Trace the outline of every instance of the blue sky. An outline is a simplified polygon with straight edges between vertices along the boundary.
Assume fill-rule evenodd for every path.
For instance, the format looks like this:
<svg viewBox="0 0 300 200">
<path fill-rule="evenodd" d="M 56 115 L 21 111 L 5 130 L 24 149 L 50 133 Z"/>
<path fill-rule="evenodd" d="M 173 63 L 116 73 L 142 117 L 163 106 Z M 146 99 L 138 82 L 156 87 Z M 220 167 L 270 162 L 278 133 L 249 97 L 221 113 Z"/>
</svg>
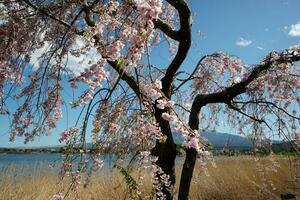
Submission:
<svg viewBox="0 0 300 200">
<path fill-rule="evenodd" d="M 296 44 L 300 44 L 300 16 L 299 12 L 300 4 L 300 0 L 189 0 L 192 10 L 195 15 L 193 21 L 193 45 L 189 55 L 183 66 L 187 71 L 191 71 L 197 62 L 203 55 L 213 53 L 217 51 L 224 51 L 230 54 L 239 56 L 246 64 L 257 64 L 269 51 L 276 50 L 282 50 Z M 51 136 L 44 136 L 36 138 L 34 142 L 28 145 L 32 146 L 57 145 L 59 133 L 66 128 L 67 121 L 64 118 L 53 132 Z M 8 141 L 9 136 L 8 133 L 9 125 L 7 116 L 0 116 L 0 147 L 24 146 L 22 139 L 17 139 L 13 144 Z M 166 65 L 168 61 L 167 55 L 162 48 L 157 48 L 153 50 L 153 56 L 156 60 L 154 62 L 160 65 Z M 69 110 L 68 120 L 70 124 L 76 119 L 76 112 Z M 201 35 L 196 33 L 201 30 Z M 63 116 L 66 117 L 65 111 Z"/>
<path fill-rule="evenodd" d="M 220 50 L 239 56 L 248 64 L 254 64 L 264 57 L 266 53 L 272 50 L 281 50 L 297 43 L 299 43 L 300 39 L 298 29 L 298 37 L 293 37 L 289 35 L 290 27 L 294 24 L 300 23 L 300 16 L 299 11 L 300 5 L 300 1 L 296 0 L 229 0 L 220 1 L 216 0 L 203 0 L 197 1 L 191 1 L 192 8 L 196 13 L 194 31 L 198 29 L 203 32 L 204 37 L 196 38 L 200 53 L 209 53 Z M 245 42 L 237 46 L 237 42 L 243 40 L 243 38 Z"/>
</svg>

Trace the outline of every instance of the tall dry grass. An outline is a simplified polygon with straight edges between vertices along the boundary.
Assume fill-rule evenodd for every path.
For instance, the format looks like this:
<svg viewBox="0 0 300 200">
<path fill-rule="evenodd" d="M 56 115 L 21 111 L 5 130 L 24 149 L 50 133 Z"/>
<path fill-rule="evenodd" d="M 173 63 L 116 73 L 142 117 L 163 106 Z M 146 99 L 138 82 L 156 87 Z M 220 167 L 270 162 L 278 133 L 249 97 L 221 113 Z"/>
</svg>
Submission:
<svg viewBox="0 0 300 200">
<path fill-rule="evenodd" d="M 288 158 L 284 157 L 275 157 L 275 161 L 281 165 L 277 168 L 277 172 L 273 172 L 271 168 L 275 166 L 273 162 L 270 158 L 266 157 L 255 160 L 254 158 L 246 156 L 241 156 L 237 157 L 215 157 L 216 168 L 209 161 L 205 168 L 198 163 L 195 170 L 190 193 L 190 199 L 201 200 L 211 200 L 215 199 L 222 200 L 244 200 L 251 199 L 255 200 L 276 199 L 280 199 L 280 194 L 287 193 L 294 193 L 295 184 L 291 181 L 296 172 L 290 167 Z M 1 173 L 0 178 L 0 200 L 49 200 L 57 191 L 66 192 L 69 182 L 59 180 L 56 173 L 44 168 L 37 164 L 33 170 L 24 165 L 20 166 L 10 166 L 4 169 L 0 165 L 0 169 L 6 173 Z M 115 200 L 130 199 L 124 179 L 117 170 L 109 171 L 105 170 L 94 174 L 91 180 L 91 184 L 86 188 L 80 188 L 78 193 L 79 199 L 88 200 Z M 148 172 L 143 172 L 145 177 L 141 191 L 144 197 L 150 194 L 151 188 L 150 178 Z M 181 168 L 182 162 L 178 161 L 179 167 L 176 168 L 178 178 Z M 75 194 L 71 193 L 67 199 L 75 199 Z"/>
</svg>

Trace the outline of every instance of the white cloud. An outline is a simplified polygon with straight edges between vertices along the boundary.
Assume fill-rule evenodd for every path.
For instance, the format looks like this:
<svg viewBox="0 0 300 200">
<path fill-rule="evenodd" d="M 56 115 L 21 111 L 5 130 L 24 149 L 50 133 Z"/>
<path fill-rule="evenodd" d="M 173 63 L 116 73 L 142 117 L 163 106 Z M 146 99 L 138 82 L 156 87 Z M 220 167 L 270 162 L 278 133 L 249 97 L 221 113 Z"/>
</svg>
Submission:
<svg viewBox="0 0 300 200">
<path fill-rule="evenodd" d="M 238 41 L 236 41 L 236 45 L 243 47 L 250 46 L 248 45 L 252 44 L 252 41 L 250 40 L 245 39 L 241 37 L 240 37 Z"/>
<path fill-rule="evenodd" d="M 78 57 L 77 57 L 73 55 L 69 54 L 63 58 L 62 62 L 66 64 L 66 68 L 75 75 L 79 75 L 82 72 L 87 68 L 93 64 L 96 64 L 100 57 L 100 55 L 95 48 L 91 48 L 91 49 Z M 41 63 L 43 54 L 47 52 L 51 49 L 51 44 L 48 42 L 44 42 L 44 46 L 40 48 L 35 50 L 31 56 L 31 64 L 33 64 L 34 69 L 37 69 Z M 86 41 L 82 38 L 78 37 L 79 38 L 76 38 L 75 42 L 71 47 L 72 50 L 80 49 L 84 47 L 86 45 Z M 53 64 L 55 63 L 50 63 Z"/>
<path fill-rule="evenodd" d="M 45 41 L 43 46 L 42 47 L 35 50 L 33 52 L 31 55 L 30 63 L 33 64 L 34 69 L 40 68 L 39 67 L 39 66 L 41 62 L 41 58 L 43 55 L 45 53 L 50 50 L 50 46 L 49 42 Z"/>
<path fill-rule="evenodd" d="M 96 48 L 91 47 L 88 51 L 82 54 L 81 53 L 79 57 L 72 56 L 74 55 L 69 55 L 66 57 L 65 58 L 65 62 L 67 62 L 67 68 L 76 75 L 78 75 L 82 72 L 87 68 L 93 64 L 96 64 L 97 62 L 100 58 L 101 57 Z M 80 37 L 78 37 L 75 42 L 72 46 L 71 49 L 73 50 L 80 49 L 86 46 L 87 41 L 84 39 Z"/>
<path fill-rule="evenodd" d="M 294 37 L 300 37 L 300 20 L 298 23 L 294 24 L 292 24 L 289 28 L 288 27 L 289 31 L 288 35 Z"/>
</svg>

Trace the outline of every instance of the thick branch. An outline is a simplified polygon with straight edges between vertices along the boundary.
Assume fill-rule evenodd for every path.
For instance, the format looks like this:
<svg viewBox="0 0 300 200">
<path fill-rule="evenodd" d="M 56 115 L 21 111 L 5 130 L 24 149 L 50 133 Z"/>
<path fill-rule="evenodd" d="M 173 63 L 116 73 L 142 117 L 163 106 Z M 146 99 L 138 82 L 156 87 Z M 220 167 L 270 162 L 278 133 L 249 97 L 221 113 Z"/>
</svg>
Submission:
<svg viewBox="0 0 300 200">
<path fill-rule="evenodd" d="M 95 23 L 93 19 L 93 10 L 96 5 L 97 5 L 100 0 L 95 0 L 89 7 L 87 0 L 85 0 L 83 1 L 84 7 L 84 9 L 83 7 L 85 14 L 85 20 L 88 26 L 95 26 Z"/>
<path fill-rule="evenodd" d="M 141 95 L 139 86 L 134 78 L 128 74 L 120 67 L 118 67 L 117 63 L 113 61 L 107 60 L 107 61 L 112 67 L 113 68 L 116 70 L 121 77 L 123 81 L 124 80 L 127 83 L 136 94 L 139 97 L 141 97 L 142 93 Z"/>
<path fill-rule="evenodd" d="M 179 45 L 178 50 L 175 57 L 171 63 L 168 67 L 165 75 L 162 79 L 162 90 L 168 98 L 169 97 L 171 96 L 171 86 L 176 72 L 179 68 L 185 59 L 190 48 L 191 44 L 191 20 L 191 13 L 187 4 L 185 0 L 168 0 L 169 3 L 177 9 L 179 14 L 180 20 L 180 30 L 178 31 L 179 35 Z"/>
<path fill-rule="evenodd" d="M 153 21 L 153 22 L 155 26 L 155 28 L 159 29 L 163 32 L 169 37 L 174 40 L 180 41 L 179 32 L 174 30 L 167 24 L 161 20 L 160 19 L 156 19 L 154 20 Z"/>
<path fill-rule="evenodd" d="M 246 92 L 247 90 L 247 86 L 255 80 L 260 76 L 262 72 L 269 70 L 272 66 L 274 66 L 285 63 L 291 63 L 296 62 L 300 60 L 300 49 L 297 51 L 289 52 L 292 50 L 286 50 L 280 54 L 275 58 L 273 58 L 272 53 L 260 64 L 256 66 L 247 78 L 242 81 L 224 89 L 222 91 L 214 93 L 202 95 L 202 94 L 197 95 L 194 101 L 193 105 L 200 108 L 210 103 L 227 103 L 237 96 L 242 94 Z"/>
</svg>

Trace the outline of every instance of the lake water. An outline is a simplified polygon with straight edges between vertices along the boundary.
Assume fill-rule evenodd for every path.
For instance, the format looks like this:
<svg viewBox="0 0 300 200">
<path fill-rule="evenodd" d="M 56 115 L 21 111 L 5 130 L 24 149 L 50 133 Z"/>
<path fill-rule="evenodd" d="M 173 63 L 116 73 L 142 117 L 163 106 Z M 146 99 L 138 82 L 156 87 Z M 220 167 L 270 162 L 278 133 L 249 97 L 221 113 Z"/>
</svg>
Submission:
<svg viewBox="0 0 300 200">
<path fill-rule="evenodd" d="M 45 172 L 49 172 L 58 173 L 60 169 L 61 163 L 63 159 L 62 154 L 42 153 L 29 153 L 25 154 L 0 154 L 0 174 L 10 173 L 21 175 L 41 175 Z M 111 155 L 105 155 L 100 157 L 104 161 L 104 165 L 102 169 L 108 171 L 113 168 L 114 162 L 115 164 L 116 157 Z M 130 156 L 125 160 L 125 164 L 129 162 L 131 157 Z M 176 160 L 182 160 L 182 157 L 177 157 Z M 54 168 L 48 167 L 53 164 L 55 164 Z"/>
<path fill-rule="evenodd" d="M 0 154 L 0 163 L 4 165 L 13 164 L 17 164 L 15 165 L 21 164 L 25 164 L 32 165 L 38 163 L 45 163 L 49 164 L 56 161 L 61 161 L 62 159 L 61 154 L 49 154 L 46 153 L 42 154 Z"/>
<path fill-rule="evenodd" d="M 12 170 L 17 173 L 24 174 L 29 174 L 32 172 L 37 173 L 41 173 L 49 170 L 54 172 L 58 172 L 61 162 L 63 159 L 62 154 L 58 154 L 42 153 L 37 154 L 33 153 L 28 153 L 30 154 L 0 154 L 0 173 L 7 173 L 8 170 Z M 112 156 L 103 156 L 100 158 L 104 160 L 104 169 L 107 170 L 111 169 L 114 163 L 114 157 Z M 56 164 L 55 165 L 54 169 L 48 167 L 52 164 Z"/>
</svg>

